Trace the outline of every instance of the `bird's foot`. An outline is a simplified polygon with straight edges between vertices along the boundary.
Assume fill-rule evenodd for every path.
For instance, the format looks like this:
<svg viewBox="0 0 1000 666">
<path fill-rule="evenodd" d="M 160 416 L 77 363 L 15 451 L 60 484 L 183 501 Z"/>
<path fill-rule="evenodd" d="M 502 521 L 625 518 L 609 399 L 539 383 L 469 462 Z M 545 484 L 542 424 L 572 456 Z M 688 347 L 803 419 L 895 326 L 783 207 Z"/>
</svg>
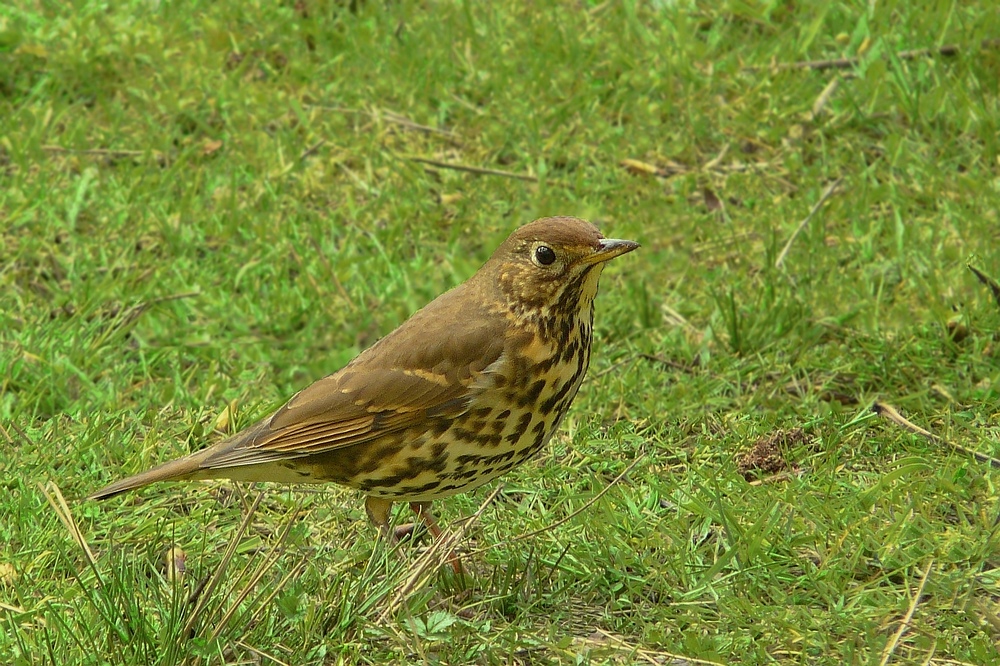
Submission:
<svg viewBox="0 0 1000 666">
<path fill-rule="evenodd" d="M 393 527 L 391 538 L 393 543 L 401 541 L 405 539 L 414 538 L 417 534 L 419 525 L 416 523 L 407 523 Z"/>
<path fill-rule="evenodd" d="M 366 502 L 366 510 L 372 522 L 379 526 L 380 531 L 386 536 L 391 543 L 396 543 L 404 539 L 413 537 L 419 527 L 418 523 L 408 523 L 390 529 L 389 514 L 392 502 L 381 498 L 367 497 Z M 443 537 L 443 531 L 435 520 L 430 510 L 431 502 L 410 502 L 410 507 L 418 517 L 420 522 L 431 534 L 437 542 Z M 461 575 L 463 570 L 458 557 L 452 549 L 447 554 L 446 559 L 456 574 Z"/>
<path fill-rule="evenodd" d="M 443 536 L 443 532 L 430 511 L 430 502 L 411 502 L 410 507 L 418 516 L 423 524 L 427 527 L 436 541 L 440 541 Z M 447 554 L 447 560 L 451 566 L 456 575 L 461 575 L 464 573 L 460 560 L 452 548 Z M 413 524 L 410 525 L 404 525 L 397 529 L 409 527 L 412 534 Z"/>
</svg>

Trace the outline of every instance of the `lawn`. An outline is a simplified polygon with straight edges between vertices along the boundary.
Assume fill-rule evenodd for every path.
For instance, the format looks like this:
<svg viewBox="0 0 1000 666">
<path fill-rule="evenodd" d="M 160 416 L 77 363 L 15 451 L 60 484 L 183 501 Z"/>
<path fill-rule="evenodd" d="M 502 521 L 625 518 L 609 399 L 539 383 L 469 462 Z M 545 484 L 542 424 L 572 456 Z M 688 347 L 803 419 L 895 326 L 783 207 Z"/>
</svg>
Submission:
<svg viewBox="0 0 1000 666">
<path fill-rule="evenodd" d="M 0 658 L 2 664 L 1000 664 L 1000 286 L 1000 14 L 992 2 L 653 1 L 513 3 L 316 0 L 116 3 L 16 0 L 0 7 Z M 100 503 L 84 498 L 105 483 L 207 445 L 265 415 L 306 384 L 336 370 L 432 298 L 470 276 L 514 228 L 542 215 L 593 219 L 609 237 L 636 239 L 643 248 L 612 263 L 601 280 L 591 372 L 562 427 L 539 457 L 490 486 L 434 505 L 456 536 L 469 576 L 456 578 L 426 537 L 393 549 L 378 539 L 357 493 L 337 487 L 203 482 L 159 485 Z"/>
</svg>

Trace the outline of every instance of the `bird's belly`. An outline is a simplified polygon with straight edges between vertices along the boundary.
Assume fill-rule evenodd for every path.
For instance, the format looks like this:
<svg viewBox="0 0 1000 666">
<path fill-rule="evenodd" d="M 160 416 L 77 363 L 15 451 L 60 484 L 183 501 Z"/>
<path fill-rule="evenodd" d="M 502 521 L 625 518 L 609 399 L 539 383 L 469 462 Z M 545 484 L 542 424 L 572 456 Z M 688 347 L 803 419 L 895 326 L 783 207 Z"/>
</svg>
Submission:
<svg viewBox="0 0 1000 666">
<path fill-rule="evenodd" d="M 484 392 L 458 417 L 428 423 L 384 436 L 375 441 L 318 456 L 307 480 L 329 480 L 357 489 L 369 496 L 401 501 L 430 501 L 474 489 L 500 476 L 534 456 L 546 443 L 557 428 L 581 383 L 587 363 L 573 363 L 572 367 L 558 366 L 541 375 L 535 375 L 531 384 L 541 381 L 541 389 L 511 384 Z"/>
</svg>

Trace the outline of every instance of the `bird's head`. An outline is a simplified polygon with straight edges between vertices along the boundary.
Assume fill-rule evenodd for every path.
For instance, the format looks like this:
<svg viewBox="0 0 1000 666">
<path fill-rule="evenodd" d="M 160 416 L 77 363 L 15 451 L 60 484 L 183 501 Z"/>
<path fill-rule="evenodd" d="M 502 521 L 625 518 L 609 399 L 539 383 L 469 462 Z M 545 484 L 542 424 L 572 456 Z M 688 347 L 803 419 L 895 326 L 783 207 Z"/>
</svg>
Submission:
<svg viewBox="0 0 1000 666">
<path fill-rule="evenodd" d="M 592 223 L 573 217 L 548 217 L 536 220 L 514 231 L 494 253 L 482 270 L 484 278 L 494 281 L 508 307 L 518 315 L 542 315 L 576 313 L 589 309 L 597 292 L 598 280 L 606 262 L 639 247 L 634 241 L 605 238 Z"/>
</svg>

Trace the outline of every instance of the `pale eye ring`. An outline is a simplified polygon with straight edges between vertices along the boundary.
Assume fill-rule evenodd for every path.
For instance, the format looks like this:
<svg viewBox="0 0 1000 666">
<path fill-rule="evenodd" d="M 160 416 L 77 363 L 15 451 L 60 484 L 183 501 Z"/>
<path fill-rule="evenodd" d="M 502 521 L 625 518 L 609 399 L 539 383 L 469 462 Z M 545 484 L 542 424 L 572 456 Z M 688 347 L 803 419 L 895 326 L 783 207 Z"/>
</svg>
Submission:
<svg viewBox="0 0 1000 666">
<path fill-rule="evenodd" d="M 534 258 L 537 264 L 541 266 L 548 266 L 555 262 L 556 258 L 555 252 L 549 247 L 545 245 L 540 245 L 534 249 Z"/>
</svg>

